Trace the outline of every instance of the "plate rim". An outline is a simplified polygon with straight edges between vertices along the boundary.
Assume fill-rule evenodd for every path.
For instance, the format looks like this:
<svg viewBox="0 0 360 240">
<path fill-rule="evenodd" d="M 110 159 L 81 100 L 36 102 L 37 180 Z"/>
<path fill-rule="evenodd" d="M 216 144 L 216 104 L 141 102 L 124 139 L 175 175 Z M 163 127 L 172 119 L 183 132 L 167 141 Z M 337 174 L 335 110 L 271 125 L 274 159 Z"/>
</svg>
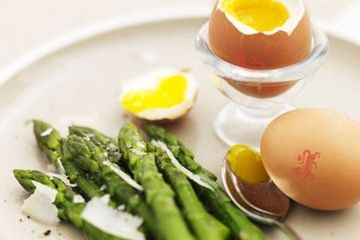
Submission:
<svg viewBox="0 0 360 240">
<path fill-rule="evenodd" d="M 32 48 L 9 63 L 4 66 L 0 71 L 0 88 L 9 80 L 38 61 L 50 55 L 76 44 L 98 36 L 104 35 L 115 31 L 127 28 L 134 27 L 150 23 L 154 23 L 166 21 L 206 18 L 210 13 L 207 5 L 191 4 L 183 4 L 180 5 L 152 8 L 150 12 L 149 9 L 145 10 L 135 11 L 125 14 L 121 14 L 108 18 L 104 20 L 96 21 L 63 34 L 49 40 L 37 47 Z"/>
<path fill-rule="evenodd" d="M 41 44 L 37 47 L 32 48 L 9 63 L 4 66 L 0 71 L 0 88 L 18 74 L 42 59 L 48 56 L 78 43 L 125 28 L 134 27 L 150 23 L 154 23 L 173 20 L 178 20 L 193 19 L 206 18 L 210 16 L 212 6 L 208 4 L 176 4 L 172 6 L 156 7 L 150 9 L 133 11 L 129 13 L 116 15 L 115 17 L 111 17 L 104 20 L 96 21 L 55 37 Z M 322 28 L 329 37 L 339 40 L 360 49 L 360 46 L 352 41 L 328 28 L 314 16 L 314 22 Z"/>
</svg>

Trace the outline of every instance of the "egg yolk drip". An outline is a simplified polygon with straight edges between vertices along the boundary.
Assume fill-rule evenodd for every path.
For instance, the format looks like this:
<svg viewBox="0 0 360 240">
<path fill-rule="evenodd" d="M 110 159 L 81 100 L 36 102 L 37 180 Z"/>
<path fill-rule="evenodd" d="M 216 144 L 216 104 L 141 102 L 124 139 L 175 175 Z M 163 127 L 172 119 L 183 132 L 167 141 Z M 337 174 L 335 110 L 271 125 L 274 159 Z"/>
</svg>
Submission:
<svg viewBox="0 0 360 240">
<path fill-rule="evenodd" d="M 223 0 L 221 4 L 221 8 L 228 14 L 229 14 L 237 20 L 250 27 L 258 31 L 262 32 L 271 31 L 281 26 L 286 22 L 289 17 L 289 13 L 286 7 L 281 3 L 274 0 Z"/>
<path fill-rule="evenodd" d="M 237 177 L 246 182 L 252 184 L 256 184 L 264 182 L 269 180 L 269 177 L 263 165 L 260 155 L 256 152 L 247 146 L 243 145 L 236 145 L 231 147 L 227 154 L 226 158 L 231 170 Z"/>
<path fill-rule="evenodd" d="M 182 74 L 177 74 L 161 79 L 160 80 L 156 88 L 151 90 L 148 89 L 144 90 L 130 91 L 125 94 L 122 103 L 124 108 L 133 113 L 137 113 L 142 112 L 148 109 L 159 108 L 168 108 L 183 102 L 185 98 L 185 94 L 187 86 L 187 81 L 186 77 Z"/>
</svg>

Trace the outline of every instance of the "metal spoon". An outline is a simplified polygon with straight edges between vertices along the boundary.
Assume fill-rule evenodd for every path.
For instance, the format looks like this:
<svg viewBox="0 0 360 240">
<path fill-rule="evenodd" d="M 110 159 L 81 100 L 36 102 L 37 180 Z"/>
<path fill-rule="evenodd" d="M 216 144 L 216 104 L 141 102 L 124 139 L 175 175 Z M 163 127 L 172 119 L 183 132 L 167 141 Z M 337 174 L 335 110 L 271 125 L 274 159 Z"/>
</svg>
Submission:
<svg viewBox="0 0 360 240">
<path fill-rule="evenodd" d="M 272 181 L 256 184 L 248 184 L 236 176 L 231 170 L 227 161 L 226 156 L 223 162 L 221 176 L 224 187 L 226 192 L 234 204 L 238 207 L 250 218 L 260 223 L 277 227 L 291 240 L 302 240 L 293 229 L 287 224 L 282 222 L 289 211 L 290 203 L 290 199 L 286 196 L 274 185 Z"/>
</svg>

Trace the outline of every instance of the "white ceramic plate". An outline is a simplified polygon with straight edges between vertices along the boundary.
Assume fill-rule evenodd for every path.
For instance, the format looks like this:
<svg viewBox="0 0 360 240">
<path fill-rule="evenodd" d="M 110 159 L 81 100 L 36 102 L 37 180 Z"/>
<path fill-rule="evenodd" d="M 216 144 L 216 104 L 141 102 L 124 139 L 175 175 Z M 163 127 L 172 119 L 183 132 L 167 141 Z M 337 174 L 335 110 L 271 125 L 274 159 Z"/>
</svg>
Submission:
<svg viewBox="0 0 360 240">
<path fill-rule="evenodd" d="M 320 0 L 304 0 L 308 10 L 313 20 L 317 22 L 322 27 L 333 34 L 339 37 L 354 43 L 360 45 L 360 28 L 358 27 L 358 23 L 360 19 L 360 0 L 338 0 L 334 1 Z"/>
<path fill-rule="evenodd" d="M 39 118 L 50 122 L 65 134 L 67 126 L 72 123 L 83 124 L 94 127 L 112 136 L 116 136 L 118 130 L 127 117 L 118 105 L 117 98 L 121 83 L 127 79 L 157 67 L 170 66 L 192 69 L 200 82 L 201 87 L 196 105 L 187 118 L 177 124 L 168 127 L 181 139 L 195 151 L 198 161 L 214 172 L 219 173 L 222 158 L 227 148 L 216 137 L 212 129 L 212 118 L 227 101 L 211 84 L 193 46 L 194 37 L 200 27 L 205 21 L 205 14 L 189 11 L 186 17 L 182 15 L 183 11 L 174 12 L 168 11 L 149 14 L 140 18 L 123 18 L 102 27 L 98 25 L 86 34 L 69 37 L 59 45 L 48 45 L 45 50 L 35 51 L 35 56 L 28 56 L 14 66 L 13 70 L 27 68 L 14 75 L 15 71 L 8 71 L 8 76 L 13 76 L 1 85 L 0 93 L 0 240 L 23 240 L 42 238 L 47 229 L 53 230 L 47 239 L 82 239 L 82 233 L 64 224 L 54 227 L 45 226 L 26 218 L 20 211 L 20 206 L 27 195 L 17 183 L 12 174 L 13 168 L 45 170 L 47 163 L 37 149 L 32 133 L 32 127 L 26 124 L 27 119 Z M 360 82 L 358 78 L 360 71 L 360 49 L 346 42 L 330 37 L 331 50 L 326 62 L 316 76 L 315 80 L 309 84 L 295 102 L 302 106 L 320 106 L 338 109 L 360 119 Z M 359 239 L 360 231 L 358 224 L 360 217 L 360 206 L 339 213 L 323 213 L 296 206 L 291 213 L 287 221 L 306 239 Z M 94 37 L 71 45 L 29 65 L 30 61 L 72 42 L 91 36 L 94 32 Z M 280 239 L 274 233 L 270 239 Z M 111 32 L 102 35 L 96 34 L 107 31 Z M 157 20 L 150 21 L 155 15 Z"/>
</svg>

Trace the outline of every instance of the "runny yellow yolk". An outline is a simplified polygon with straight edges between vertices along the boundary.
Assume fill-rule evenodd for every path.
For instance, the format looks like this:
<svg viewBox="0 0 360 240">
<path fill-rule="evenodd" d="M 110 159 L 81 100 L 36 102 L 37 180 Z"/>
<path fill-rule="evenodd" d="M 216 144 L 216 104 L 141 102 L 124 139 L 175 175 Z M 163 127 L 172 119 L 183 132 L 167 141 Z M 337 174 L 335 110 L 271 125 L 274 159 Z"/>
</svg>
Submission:
<svg viewBox="0 0 360 240">
<path fill-rule="evenodd" d="M 178 104 L 184 101 L 187 86 L 187 82 L 186 77 L 182 74 L 174 74 L 176 75 L 169 76 L 160 80 L 156 88 L 152 90 L 144 90 L 130 91 L 125 94 L 122 103 L 123 107 L 129 111 L 129 112 L 136 113 L 142 112 L 149 109 L 158 108 L 168 108 Z"/>
<path fill-rule="evenodd" d="M 271 31 L 278 27 L 282 26 L 286 22 L 289 17 L 289 13 L 286 7 L 281 3 L 274 0 L 223 0 L 221 4 L 221 8 L 228 14 L 233 17 L 237 20 L 246 25 L 260 32 Z"/>
<path fill-rule="evenodd" d="M 269 177 L 264 167 L 259 153 L 256 152 L 249 147 L 245 145 L 236 145 L 231 147 L 227 154 L 226 158 L 231 170 L 237 177 L 246 182 L 252 184 L 256 184 L 264 182 L 269 180 Z"/>
</svg>

